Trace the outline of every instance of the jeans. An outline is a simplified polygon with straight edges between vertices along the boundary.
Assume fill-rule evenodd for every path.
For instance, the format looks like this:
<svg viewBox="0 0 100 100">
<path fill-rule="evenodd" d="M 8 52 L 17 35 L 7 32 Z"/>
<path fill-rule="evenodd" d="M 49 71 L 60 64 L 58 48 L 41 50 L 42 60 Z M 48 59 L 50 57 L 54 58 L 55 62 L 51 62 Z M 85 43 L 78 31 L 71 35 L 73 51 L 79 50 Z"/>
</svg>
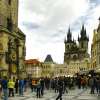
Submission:
<svg viewBox="0 0 100 100">
<path fill-rule="evenodd" d="M 19 95 L 23 95 L 23 87 L 19 87 Z"/>
<path fill-rule="evenodd" d="M 8 89 L 3 89 L 4 96 L 3 100 L 8 100 Z"/>
</svg>

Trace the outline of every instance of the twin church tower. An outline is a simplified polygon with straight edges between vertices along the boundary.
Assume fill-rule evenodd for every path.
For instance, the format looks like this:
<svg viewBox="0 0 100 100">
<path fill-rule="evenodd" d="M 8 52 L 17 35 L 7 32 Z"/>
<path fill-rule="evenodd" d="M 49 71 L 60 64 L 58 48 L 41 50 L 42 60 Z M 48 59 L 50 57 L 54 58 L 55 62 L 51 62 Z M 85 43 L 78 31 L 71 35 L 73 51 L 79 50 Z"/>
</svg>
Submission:
<svg viewBox="0 0 100 100">
<path fill-rule="evenodd" d="M 64 63 L 69 63 L 69 61 L 82 60 L 84 58 L 88 58 L 89 57 L 88 50 L 88 46 L 89 38 L 87 37 L 86 30 L 84 26 L 83 24 L 81 31 L 80 32 L 80 38 L 78 35 L 78 45 L 74 39 L 72 41 L 72 34 L 69 27 L 69 30 L 68 28 L 67 39 L 65 39 L 64 44 L 65 42 L 65 46 L 64 59 Z"/>
</svg>

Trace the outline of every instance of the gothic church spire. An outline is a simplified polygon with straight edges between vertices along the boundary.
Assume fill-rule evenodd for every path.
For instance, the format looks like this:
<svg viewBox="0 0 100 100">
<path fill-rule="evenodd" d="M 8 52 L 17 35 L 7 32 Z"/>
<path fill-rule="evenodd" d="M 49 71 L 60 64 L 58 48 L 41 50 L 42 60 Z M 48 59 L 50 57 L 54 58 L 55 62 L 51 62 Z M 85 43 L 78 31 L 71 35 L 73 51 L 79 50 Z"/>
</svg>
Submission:
<svg viewBox="0 0 100 100">
<path fill-rule="evenodd" d="M 72 42 L 72 34 L 70 30 L 70 27 L 69 27 L 67 35 L 67 42 Z"/>
</svg>

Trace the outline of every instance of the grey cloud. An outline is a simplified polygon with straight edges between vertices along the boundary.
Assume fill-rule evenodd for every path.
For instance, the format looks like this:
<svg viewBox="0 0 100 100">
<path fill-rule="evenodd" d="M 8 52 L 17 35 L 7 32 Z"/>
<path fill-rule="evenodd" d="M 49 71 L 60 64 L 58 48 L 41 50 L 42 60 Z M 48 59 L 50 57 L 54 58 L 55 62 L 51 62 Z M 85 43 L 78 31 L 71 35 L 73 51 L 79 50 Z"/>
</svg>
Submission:
<svg viewBox="0 0 100 100">
<path fill-rule="evenodd" d="M 29 30 L 31 29 L 31 30 L 40 28 L 40 25 L 36 23 L 28 22 L 24 22 L 21 24 Z"/>
<path fill-rule="evenodd" d="M 46 35 L 41 34 L 43 33 L 39 34 L 38 35 L 36 39 L 36 42 L 40 44 L 54 43 L 57 43 L 65 41 L 64 40 L 64 34 L 66 33 L 62 33 L 56 32 L 58 33 L 55 33 L 51 34 L 49 33 Z"/>
<path fill-rule="evenodd" d="M 91 3 L 95 4 L 93 5 L 96 6 L 100 5 L 100 0 L 90 0 L 90 4 Z"/>
<path fill-rule="evenodd" d="M 64 44 L 64 36 L 65 36 L 68 29 L 68 27 L 67 27 L 70 23 L 72 31 L 75 37 L 77 33 L 77 31 L 78 33 L 81 27 L 82 22 L 86 21 L 85 22 L 86 25 L 87 21 L 86 20 L 90 19 L 92 12 L 91 10 L 97 5 L 99 5 L 99 2 L 100 0 L 90 0 L 89 9 L 89 10 L 84 13 L 80 11 L 86 9 L 86 6 L 81 3 L 80 0 L 73 0 L 74 3 L 77 3 L 73 5 L 72 2 L 72 0 L 18 0 L 22 3 L 23 3 L 21 8 L 20 9 L 20 15 L 23 17 L 20 17 L 21 25 L 25 28 L 23 29 L 27 30 L 27 34 L 29 33 L 32 35 L 28 35 L 29 39 L 27 39 L 29 44 L 30 44 L 29 41 L 33 42 L 33 44 L 31 48 L 34 49 L 34 47 L 38 46 L 41 49 L 42 46 L 47 45 L 48 45 L 48 49 L 50 43 L 54 45 L 54 44 L 58 43 L 59 45 L 60 43 Z M 26 12 L 31 15 L 34 20 L 35 20 L 33 24 L 31 21 L 33 20 L 29 17 L 24 15 L 24 12 L 26 15 Z M 63 27 L 65 28 L 63 30 L 58 28 Z M 41 15 L 43 18 L 43 20 L 41 20 Z M 35 13 L 34 17 L 32 14 L 34 14 Z M 87 2 L 89 0 L 85 1 Z M 76 7 L 79 6 L 79 8 Z M 61 48 L 60 45 L 59 48 Z M 56 44 L 55 47 L 56 49 Z M 31 40 L 30 38 L 31 36 Z M 40 18 L 37 18 L 38 17 Z"/>
</svg>

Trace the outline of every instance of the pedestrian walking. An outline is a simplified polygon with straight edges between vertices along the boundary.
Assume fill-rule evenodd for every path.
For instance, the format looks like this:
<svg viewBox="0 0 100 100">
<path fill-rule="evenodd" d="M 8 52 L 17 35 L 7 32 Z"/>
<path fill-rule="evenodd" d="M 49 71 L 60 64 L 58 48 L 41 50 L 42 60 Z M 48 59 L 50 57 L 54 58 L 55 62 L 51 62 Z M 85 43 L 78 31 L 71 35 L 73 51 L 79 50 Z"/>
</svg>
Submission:
<svg viewBox="0 0 100 100">
<path fill-rule="evenodd" d="M 38 99 L 39 98 L 41 97 L 41 85 L 40 80 L 38 80 L 37 85 L 37 92 L 36 90 L 37 94 L 36 93 Z"/>
<path fill-rule="evenodd" d="M 63 86 L 59 85 L 58 87 L 59 91 L 58 89 L 59 93 L 56 99 L 57 100 L 59 99 L 62 100 L 63 88 Z"/>
<path fill-rule="evenodd" d="M 45 95 L 44 94 L 44 79 L 42 78 L 40 79 L 41 91 L 41 96 Z"/>
<path fill-rule="evenodd" d="M 94 94 L 95 87 L 94 82 L 94 77 L 91 77 L 89 80 L 89 85 L 91 89 L 90 92 L 92 94 Z"/>
<path fill-rule="evenodd" d="M 24 84 L 24 80 L 21 78 L 19 81 L 19 95 L 22 96 L 23 96 Z"/>
<path fill-rule="evenodd" d="M 1 83 L 2 83 L 3 94 L 4 94 L 3 100 L 8 100 L 8 88 L 7 83 L 8 85 L 7 77 L 5 76 L 2 81 Z"/>
<path fill-rule="evenodd" d="M 63 83 L 64 85 L 62 77 L 59 77 L 58 84 L 58 91 L 59 93 L 56 99 L 57 100 L 59 99 L 62 100 L 62 95 L 64 91 L 63 90 Z"/>
<path fill-rule="evenodd" d="M 32 92 L 35 91 L 36 91 L 36 79 L 32 79 L 31 88 Z"/>
<path fill-rule="evenodd" d="M 16 79 L 15 84 L 15 92 L 17 95 L 18 91 L 18 86 L 19 82 L 18 84 L 18 79 Z"/>
<path fill-rule="evenodd" d="M 9 97 L 12 95 L 14 98 L 14 92 L 15 82 L 11 79 L 9 79 L 8 84 L 9 93 Z"/>
</svg>

